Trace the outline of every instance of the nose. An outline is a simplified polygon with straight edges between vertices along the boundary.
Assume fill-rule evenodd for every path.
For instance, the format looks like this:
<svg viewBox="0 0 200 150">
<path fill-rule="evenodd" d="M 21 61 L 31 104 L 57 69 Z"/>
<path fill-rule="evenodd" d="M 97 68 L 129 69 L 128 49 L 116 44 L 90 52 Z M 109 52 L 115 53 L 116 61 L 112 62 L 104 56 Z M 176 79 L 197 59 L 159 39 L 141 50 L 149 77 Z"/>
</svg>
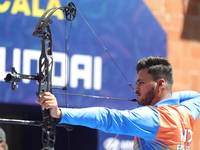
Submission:
<svg viewBox="0 0 200 150">
<path fill-rule="evenodd" d="M 137 85 L 134 89 L 134 92 L 137 92 L 139 90 Z"/>
</svg>

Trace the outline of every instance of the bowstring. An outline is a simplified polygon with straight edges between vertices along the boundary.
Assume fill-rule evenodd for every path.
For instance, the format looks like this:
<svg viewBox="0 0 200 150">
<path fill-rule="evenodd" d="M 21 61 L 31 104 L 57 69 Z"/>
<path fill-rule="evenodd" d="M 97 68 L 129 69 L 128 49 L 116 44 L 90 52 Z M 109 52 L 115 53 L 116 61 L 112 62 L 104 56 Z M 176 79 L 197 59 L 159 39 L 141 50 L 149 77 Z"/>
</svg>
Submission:
<svg viewBox="0 0 200 150">
<path fill-rule="evenodd" d="M 65 40 L 65 44 L 66 42 L 65 47 L 65 52 L 67 55 L 67 57 L 65 57 L 65 69 L 67 68 L 67 70 L 65 70 L 65 77 L 66 76 L 65 80 L 65 84 L 67 87 L 67 89 L 68 89 L 68 84 L 69 74 L 69 52 L 70 46 L 69 42 L 70 44 L 70 39 L 72 28 L 72 22 L 70 23 L 69 32 L 68 34 L 67 29 L 68 29 L 67 25 L 67 21 L 65 21 L 65 37 L 66 35 Z M 68 107 L 68 100 L 66 103 L 66 107 Z M 67 91 L 66 89 L 65 92 L 67 93 L 68 90 Z M 65 94 L 67 95 L 69 94 L 67 94 Z"/>
<path fill-rule="evenodd" d="M 111 146 L 117 138 L 119 134 L 116 134 L 116 135 L 112 141 L 108 146 L 106 149 L 107 150 L 109 150 Z"/>
<path fill-rule="evenodd" d="M 86 19 L 77 7 L 76 8 L 77 10 L 80 15 L 84 21 L 91 31 L 103 48 L 105 52 L 106 50 L 106 52 L 113 62 L 118 69 L 119 71 L 122 75 L 130 87 L 134 90 L 134 88 L 131 83 L 127 78 L 119 66 L 109 52 L 103 43 L 100 39 L 95 32 Z"/>
<path fill-rule="evenodd" d="M 77 10 L 80 15 L 86 24 L 89 28 L 100 44 L 106 52 L 113 62 L 118 69 L 119 71 L 122 75 L 128 84 L 133 90 L 134 92 L 134 88 L 131 83 L 125 75 L 119 66 L 109 52 L 103 43 L 97 35 L 96 33 L 90 25 L 86 19 L 77 7 L 76 8 Z M 109 145 L 107 149 L 108 150 L 109 150 L 112 145 L 117 138 L 119 134 L 116 134 L 116 135 L 112 141 Z"/>
<path fill-rule="evenodd" d="M 67 87 L 67 89 L 68 89 L 68 85 L 69 73 L 69 54 L 70 44 L 69 44 L 72 27 L 72 21 L 70 22 L 69 31 L 68 33 L 68 27 L 67 22 L 68 22 L 66 18 L 65 19 L 65 44 L 66 42 L 65 47 L 65 52 L 67 56 L 65 58 L 65 78 L 66 76 L 65 80 L 65 84 Z M 70 131 L 67 130 L 68 142 L 68 149 L 70 150 Z M 65 89 L 66 96 L 65 94 L 66 103 L 66 107 L 69 107 L 68 101 L 68 97 L 67 92 L 68 90 L 66 90 Z"/>
</svg>

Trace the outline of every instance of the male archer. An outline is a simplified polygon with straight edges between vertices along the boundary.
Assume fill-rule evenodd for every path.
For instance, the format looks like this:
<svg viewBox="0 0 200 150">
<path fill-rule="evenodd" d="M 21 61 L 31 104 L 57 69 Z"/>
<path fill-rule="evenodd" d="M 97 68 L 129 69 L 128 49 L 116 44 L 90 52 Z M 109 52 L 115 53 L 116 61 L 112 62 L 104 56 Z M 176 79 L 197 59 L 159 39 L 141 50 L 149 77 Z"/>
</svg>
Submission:
<svg viewBox="0 0 200 150">
<path fill-rule="evenodd" d="M 193 91 L 187 91 L 172 93 L 173 80 L 172 67 L 165 57 L 151 56 L 150 57 L 139 60 L 136 66 L 137 74 L 135 92 L 137 96 L 138 103 L 144 107 L 141 107 L 130 110 L 123 110 L 110 109 L 103 107 L 94 107 L 78 109 L 66 108 L 59 108 L 55 96 L 48 92 L 45 92 L 41 98 L 35 101 L 42 105 L 42 109 L 49 109 L 52 117 L 57 118 L 59 123 L 63 123 L 75 125 L 80 125 L 101 130 L 110 133 L 129 135 L 134 137 L 134 150 L 156 150 L 154 149 L 163 150 L 167 150 L 171 149 L 176 150 L 188 150 L 192 140 L 192 134 L 194 130 L 194 123 L 200 114 L 200 94 Z"/>
</svg>

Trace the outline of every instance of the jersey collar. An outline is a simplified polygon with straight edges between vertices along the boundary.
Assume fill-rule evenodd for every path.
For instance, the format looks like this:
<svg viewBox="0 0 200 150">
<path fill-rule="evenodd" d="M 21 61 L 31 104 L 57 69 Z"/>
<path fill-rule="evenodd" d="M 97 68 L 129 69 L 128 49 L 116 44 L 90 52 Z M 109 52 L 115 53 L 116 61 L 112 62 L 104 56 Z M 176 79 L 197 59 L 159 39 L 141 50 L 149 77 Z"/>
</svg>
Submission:
<svg viewBox="0 0 200 150">
<path fill-rule="evenodd" d="M 172 98 L 168 99 L 162 100 L 154 105 L 154 107 L 166 106 L 173 105 L 179 105 L 180 103 L 178 98 Z"/>
</svg>

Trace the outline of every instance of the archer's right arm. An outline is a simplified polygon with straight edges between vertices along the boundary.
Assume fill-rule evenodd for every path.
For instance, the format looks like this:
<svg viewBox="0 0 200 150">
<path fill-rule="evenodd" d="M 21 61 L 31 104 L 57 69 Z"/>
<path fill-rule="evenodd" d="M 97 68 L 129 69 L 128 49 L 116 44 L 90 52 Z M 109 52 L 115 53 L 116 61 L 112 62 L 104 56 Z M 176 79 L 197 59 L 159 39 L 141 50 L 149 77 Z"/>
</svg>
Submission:
<svg viewBox="0 0 200 150">
<path fill-rule="evenodd" d="M 198 92 L 194 91 L 182 91 L 180 92 L 174 92 L 173 95 L 174 98 L 178 98 L 180 99 L 180 103 L 181 105 L 186 107 L 187 108 L 191 111 L 192 115 L 194 118 L 194 120 L 196 120 L 200 114 L 200 94 Z"/>
</svg>

